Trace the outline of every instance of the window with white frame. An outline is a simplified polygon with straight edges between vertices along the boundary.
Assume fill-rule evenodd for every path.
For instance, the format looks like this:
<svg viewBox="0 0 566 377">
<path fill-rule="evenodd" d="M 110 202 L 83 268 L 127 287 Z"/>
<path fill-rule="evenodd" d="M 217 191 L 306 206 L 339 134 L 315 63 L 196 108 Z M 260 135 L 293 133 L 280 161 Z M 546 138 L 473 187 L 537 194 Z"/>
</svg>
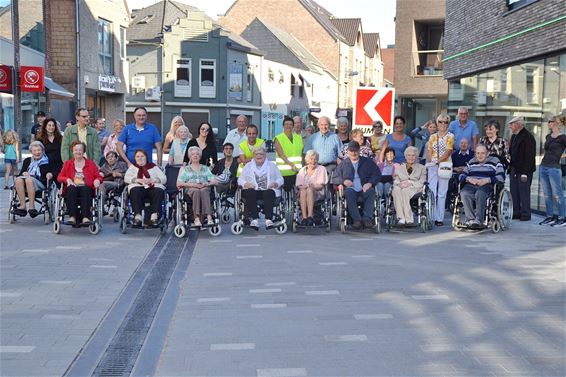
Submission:
<svg viewBox="0 0 566 377">
<path fill-rule="evenodd" d="M 104 74 L 111 75 L 113 74 L 113 59 L 112 32 L 112 23 L 109 21 L 103 19 L 99 19 L 98 24 L 98 51 L 101 65 L 103 69 Z"/>
<path fill-rule="evenodd" d="M 199 97 L 204 98 L 216 98 L 216 60 L 212 59 L 200 59 L 199 89 Z"/>
<path fill-rule="evenodd" d="M 174 93 L 174 97 L 191 97 L 192 93 L 191 86 L 192 86 L 191 73 L 191 59 L 175 59 L 175 70 Z"/>
</svg>

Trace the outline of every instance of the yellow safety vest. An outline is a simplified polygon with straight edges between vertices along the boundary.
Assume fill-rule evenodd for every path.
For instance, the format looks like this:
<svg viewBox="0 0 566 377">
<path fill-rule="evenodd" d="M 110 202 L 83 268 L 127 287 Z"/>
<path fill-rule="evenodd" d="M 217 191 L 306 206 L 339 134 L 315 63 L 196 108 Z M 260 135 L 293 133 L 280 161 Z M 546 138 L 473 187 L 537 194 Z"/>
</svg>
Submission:
<svg viewBox="0 0 566 377">
<path fill-rule="evenodd" d="M 292 163 L 299 169 L 302 167 L 302 162 L 303 144 L 302 137 L 295 133 L 292 134 L 293 138 L 292 142 L 285 133 L 281 133 L 274 138 L 278 140 L 281 147 L 288 160 Z M 282 176 L 292 176 L 298 173 L 294 171 L 291 168 L 281 157 L 277 156 L 276 159 L 276 164 Z"/>
<path fill-rule="evenodd" d="M 255 143 L 252 147 L 248 144 L 248 140 L 245 140 L 240 143 L 239 146 L 242 153 L 246 158 L 252 158 L 254 150 L 264 145 L 264 140 L 260 138 L 256 138 L 256 142 Z M 236 176 L 239 177 L 244 166 L 244 164 L 240 163 L 237 170 Z"/>
</svg>

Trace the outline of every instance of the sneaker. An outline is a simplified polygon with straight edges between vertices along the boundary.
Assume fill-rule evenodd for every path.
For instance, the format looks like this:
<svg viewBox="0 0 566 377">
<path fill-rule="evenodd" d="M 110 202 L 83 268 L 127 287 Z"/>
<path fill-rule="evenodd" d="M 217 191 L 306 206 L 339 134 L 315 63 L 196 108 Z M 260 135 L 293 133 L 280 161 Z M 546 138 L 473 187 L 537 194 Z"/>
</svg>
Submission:
<svg viewBox="0 0 566 377">
<path fill-rule="evenodd" d="M 556 221 L 551 224 L 551 227 L 562 227 L 566 226 L 566 217 L 561 217 L 563 218 L 558 218 Z"/>
<path fill-rule="evenodd" d="M 202 224 L 199 218 L 198 217 L 194 219 L 194 221 L 193 225 L 196 227 L 201 227 L 202 225 Z"/>
<path fill-rule="evenodd" d="M 259 220 L 257 219 L 253 219 L 250 223 L 250 227 L 257 230 L 259 229 Z"/>
<path fill-rule="evenodd" d="M 400 225 L 404 225 L 406 224 L 406 220 L 404 218 L 400 218 L 399 220 L 398 218 L 398 224 Z"/>
<path fill-rule="evenodd" d="M 274 224 L 272 220 L 268 219 L 265 221 L 266 229 L 270 229 L 274 227 Z"/>
<path fill-rule="evenodd" d="M 547 217 L 538 224 L 541 225 L 550 225 L 559 219 L 555 216 L 550 216 L 548 217 Z"/>
<path fill-rule="evenodd" d="M 142 224 L 142 218 L 141 214 L 136 214 L 134 217 L 134 225 L 138 226 Z"/>
<path fill-rule="evenodd" d="M 82 220 L 82 225 L 90 225 L 91 222 L 89 218 L 88 217 L 84 217 Z"/>
<path fill-rule="evenodd" d="M 157 213 L 152 213 L 150 217 L 150 220 L 151 224 L 155 226 L 158 225 L 159 221 L 159 217 Z"/>
<path fill-rule="evenodd" d="M 71 216 L 70 216 L 68 220 L 68 223 L 72 225 L 75 225 L 76 224 L 76 220 L 75 217 Z"/>
<path fill-rule="evenodd" d="M 434 222 L 435 226 L 440 227 L 444 226 L 444 223 L 441 221 L 436 221 Z"/>
<path fill-rule="evenodd" d="M 10 187 L 8 186 L 4 186 L 4 190 L 10 190 Z"/>
</svg>

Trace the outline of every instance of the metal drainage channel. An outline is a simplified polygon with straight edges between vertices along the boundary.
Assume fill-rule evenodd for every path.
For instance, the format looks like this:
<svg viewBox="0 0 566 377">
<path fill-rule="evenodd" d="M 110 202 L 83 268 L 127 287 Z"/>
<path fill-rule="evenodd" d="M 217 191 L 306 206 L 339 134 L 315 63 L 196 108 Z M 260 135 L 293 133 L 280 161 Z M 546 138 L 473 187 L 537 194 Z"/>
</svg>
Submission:
<svg viewBox="0 0 566 377">
<path fill-rule="evenodd" d="M 66 371 L 65 376 L 83 375 L 91 373 L 93 365 L 97 365 L 91 375 L 99 377 L 130 376 L 140 353 L 164 295 L 185 247 L 186 239 L 180 239 L 170 234 L 161 236 L 148 256 L 128 285 L 139 279 L 145 279 L 116 332 L 108 344 L 109 335 L 107 334 L 105 351 L 100 358 L 96 357 L 97 350 L 93 350 L 89 356 L 85 357 L 88 361 L 81 360 L 80 366 L 75 363 Z M 88 344 L 77 357 L 75 361 L 80 360 L 81 355 L 89 351 Z M 187 245 L 191 254 L 195 243 L 191 241 L 192 245 Z M 98 339 L 97 343 L 104 342 L 104 339 Z M 102 321 L 104 322 L 109 319 L 110 315 Z M 119 301 L 128 298 L 120 297 Z M 94 359 L 99 361 L 91 363 Z M 149 263 L 153 266 L 145 265 Z"/>
</svg>

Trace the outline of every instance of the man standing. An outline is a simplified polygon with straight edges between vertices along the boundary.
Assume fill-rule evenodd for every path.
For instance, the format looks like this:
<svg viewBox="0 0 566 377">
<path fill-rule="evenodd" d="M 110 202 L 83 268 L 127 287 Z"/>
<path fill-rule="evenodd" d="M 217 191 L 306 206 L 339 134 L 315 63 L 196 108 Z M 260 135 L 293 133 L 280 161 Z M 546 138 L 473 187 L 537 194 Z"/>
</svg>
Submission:
<svg viewBox="0 0 566 377">
<path fill-rule="evenodd" d="M 248 125 L 248 118 L 244 115 L 239 115 L 236 119 L 236 128 L 229 131 L 223 143 L 224 144 L 229 143 L 234 146 L 233 157 L 237 160 L 242 152 L 240 146 L 241 143 L 245 140 L 247 140 L 246 130 Z"/>
<path fill-rule="evenodd" d="M 30 143 L 36 141 L 34 140 L 38 140 L 38 135 L 37 135 L 40 130 L 41 126 L 46 118 L 46 114 L 42 111 L 38 111 L 36 115 L 37 117 L 37 123 L 32 126 L 31 131 L 31 136 Z"/>
<path fill-rule="evenodd" d="M 464 138 L 468 140 L 473 142 L 471 147 L 475 150 L 475 146 L 477 145 L 478 141 L 478 135 L 479 133 L 477 125 L 475 122 L 468 119 L 468 110 L 464 105 L 458 109 L 458 118 L 450 123 L 449 128 L 449 132 L 454 133 L 455 141 L 455 145 L 459 145 L 460 141 Z"/>
<path fill-rule="evenodd" d="M 106 130 L 105 119 L 103 118 L 98 118 L 95 123 L 95 129 L 97 133 L 101 149 L 101 153 L 100 166 L 105 162 L 104 150 L 108 141 L 108 139 L 110 135 L 108 131 Z"/>
<path fill-rule="evenodd" d="M 152 162 L 153 150 L 155 146 L 157 153 L 157 165 L 161 168 L 162 158 L 162 140 L 156 126 L 150 123 L 146 123 L 147 115 L 147 110 L 143 107 L 137 107 L 134 111 L 134 116 L 135 122 L 127 125 L 120 134 L 117 144 L 116 150 L 122 159 L 130 166 L 135 162 L 134 157 L 136 150 L 143 149 L 146 153 L 148 157 L 148 162 Z M 127 145 L 127 155 L 124 151 L 124 145 Z"/>
<path fill-rule="evenodd" d="M 319 153 L 319 163 L 325 167 L 330 174 L 336 167 L 339 152 L 341 148 L 341 142 L 337 135 L 330 131 L 330 119 L 326 116 L 321 116 L 318 122 L 319 131 L 312 135 L 308 138 L 304 150 L 305 151 L 312 149 Z"/>
<path fill-rule="evenodd" d="M 85 157 L 93 161 L 97 164 L 100 162 L 100 154 L 101 150 L 97 134 L 94 128 L 88 126 L 89 120 L 89 112 L 84 108 L 80 108 L 75 112 L 76 124 L 65 130 L 61 146 L 61 156 L 63 163 L 73 157 L 70 147 L 73 142 L 77 140 L 83 142 L 87 145 Z"/>
<path fill-rule="evenodd" d="M 513 202 L 513 219 L 518 219 L 522 221 L 530 221 L 531 217 L 531 213 L 530 190 L 533 174 L 536 169 L 535 163 L 536 145 L 534 137 L 524 126 L 524 119 L 521 117 L 515 117 L 507 124 L 510 126 L 512 133 L 510 144 L 510 151 L 511 159 L 509 171 L 510 177 L 510 189 Z"/>
<path fill-rule="evenodd" d="M 305 142 L 309 135 L 303 128 L 303 121 L 301 117 L 299 116 L 295 116 L 292 118 L 293 122 L 293 132 L 301 137 L 303 141 L 303 143 Z"/>
</svg>

